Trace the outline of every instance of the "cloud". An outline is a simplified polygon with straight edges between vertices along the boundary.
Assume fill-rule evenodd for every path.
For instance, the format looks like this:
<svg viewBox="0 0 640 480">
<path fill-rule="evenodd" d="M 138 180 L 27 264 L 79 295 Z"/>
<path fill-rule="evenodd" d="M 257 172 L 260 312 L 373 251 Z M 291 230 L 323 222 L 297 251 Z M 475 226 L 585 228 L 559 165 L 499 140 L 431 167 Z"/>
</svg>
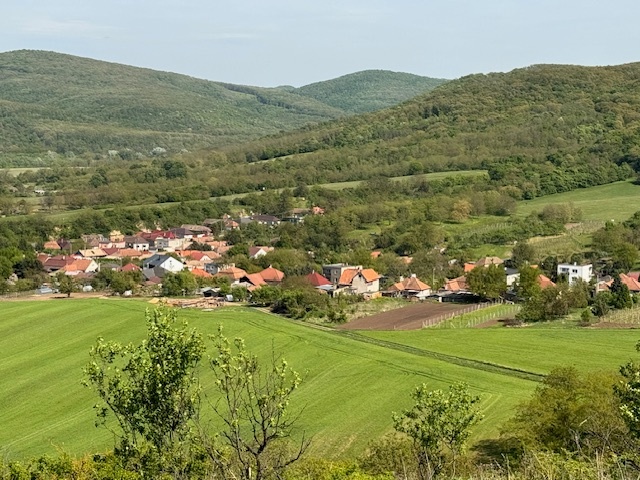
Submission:
<svg viewBox="0 0 640 480">
<path fill-rule="evenodd" d="M 56 37 L 69 37 L 98 38 L 114 31 L 116 28 L 96 24 L 82 20 L 68 20 L 62 21 L 49 18 L 35 18 L 24 22 L 21 26 L 22 32 L 30 35 L 34 35 Z"/>
</svg>

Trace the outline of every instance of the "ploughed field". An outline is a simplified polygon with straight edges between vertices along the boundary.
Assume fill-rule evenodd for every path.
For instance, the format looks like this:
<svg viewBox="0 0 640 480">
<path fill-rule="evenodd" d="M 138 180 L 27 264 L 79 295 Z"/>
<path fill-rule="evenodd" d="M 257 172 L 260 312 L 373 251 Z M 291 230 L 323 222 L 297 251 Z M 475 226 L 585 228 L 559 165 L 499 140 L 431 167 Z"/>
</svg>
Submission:
<svg viewBox="0 0 640 480">
<path fill-rule="evenodd" d="M 469 310 L 469 306 L 447 303 L 421 302 L 404 308 L 396 309 L 366 317 L 362 317 L 351 321 L 341 326 L 340 329 L 351 330 L 415 330 L 420 329 L 426 326 L 433 325 L 450 316 L 460 314 Z"/>
<path fill-rule="evenodd" d="M 274 352 L 282 354 L 291 366 L 302 374 L 303 382 L 292 400 L 292 409 L 302 408 L 298 426 L 313 438 L 311 454 L 335 458 L 360 454 L 370 441 L 392 431 L 391 414 L 411 405 L 409 394 L 416 385 L 424 383 L 433 388 L 443 388 L 460 381 L 468 383 L 472 392 L 481 396 L 484 419 L 474 430 L 474 439 L 497 435 L 501 424 L 511 416 L 515 405 L 530 395 L 540 377 L 556 364 L 573 363 L 582 368 L 613 368 L 634 355 L 633 346 L 640 332 L 625 330 L 598 331 L 538 329 L 530 336 L 523 335 L 525 329 L 430 330 L 395 332 L 326 331 L 246 308 L 232 307 L 211 311 L 182 310 L 177 314 L 205 336 L 215 332 L 221 323 L 228 338 L 242 337 L 251 351 L 266 359 Z M 98 336 L 122 342 L 139 342 L 145 335 L 144 311 L 151 305 L 139 300 L 79 299 L 41 301 L 0 302 L 0 455 L 7 458 L 21 458 L 63 450 L 75 455 L 103 451 L 113 446 L 113 438 L 106 430 L 95 428 L 93 406 L 97 401 L 96 395 L 82 384 L 82 367 L 89 361 L 88 352 Z M 214 401 L 213 378 L 204 360 L 199 374 L 205 396 Z M 204 401 L 203 418 L 209 420 L 213 418 Z"/>
</svg>

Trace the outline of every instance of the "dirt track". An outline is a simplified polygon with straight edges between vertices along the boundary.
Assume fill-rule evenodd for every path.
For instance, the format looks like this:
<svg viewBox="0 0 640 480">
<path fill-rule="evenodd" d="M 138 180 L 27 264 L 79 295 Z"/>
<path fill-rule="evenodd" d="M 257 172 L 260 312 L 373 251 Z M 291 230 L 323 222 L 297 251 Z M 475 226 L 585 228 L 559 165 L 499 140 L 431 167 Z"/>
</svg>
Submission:
<svg viewBox="0 0 640 480">
<path fill-rule="evenodd" d="M 352 321 L 339 327 L 340 329 L 353 330 L 413 330 L 423 328 L 425 323 L 437 323 L 439 318 L 445 315 L 464 310 L 470 306 L 450 303 L 437 303 L 425 302 L 394 310 L 366 317 L 359 318 Z"/>
</svg>

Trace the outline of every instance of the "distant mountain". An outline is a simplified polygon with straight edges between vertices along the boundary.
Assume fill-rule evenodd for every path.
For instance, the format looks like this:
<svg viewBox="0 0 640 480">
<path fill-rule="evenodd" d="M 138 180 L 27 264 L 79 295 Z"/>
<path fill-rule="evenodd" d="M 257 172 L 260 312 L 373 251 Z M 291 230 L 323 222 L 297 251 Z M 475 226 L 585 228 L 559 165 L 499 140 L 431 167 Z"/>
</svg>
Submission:
<svg viewBox="0 0 640 480">
<path fill-rule="evenodd" d="M 292 90 L 302 95 L 313 98 L 321 102 L 350 113 L 363 113 L 379 110 L 399 104 L 414 97 L 425 93 L 446 82 L 447 80 L 420 76 L 407 73 L 403 73 L 381 70 L 367 70 L 339 77 L 335 79 L 315 83 Z"/>
<path fill-rule="evenodd" d="M 0 53 L 0 154 L 28 152 L 36 153 L 51 150 L 61 153 L 105 153 L 109 150 L 127 151 L 132 156 L 138 152 L 146 154 L 157 146 L 173 152 L 233 144 L 342 117 L 356 111 L 352 101 L 342 102 L 350 108 L 339 107 L 339 94 L 334 92 L 328 103 L 315 98 L 318 87 L 311 86 L 307 89 L 267 88 L 236 85 L 198 79 L 182 75 L 122 65 L 51 52 L 22 50 Z M 380 103 L 372 98 L 381 95 L 373 88 L 367 87 L 368 94 L 360 96 L 362 102 L 371 97 L 369 104 Z M 345 96 L 353 96 L 358 84 L 342 81 Z M 377 81 L 376 85 L 383 89 L 384 82 Z"/>
</svg>

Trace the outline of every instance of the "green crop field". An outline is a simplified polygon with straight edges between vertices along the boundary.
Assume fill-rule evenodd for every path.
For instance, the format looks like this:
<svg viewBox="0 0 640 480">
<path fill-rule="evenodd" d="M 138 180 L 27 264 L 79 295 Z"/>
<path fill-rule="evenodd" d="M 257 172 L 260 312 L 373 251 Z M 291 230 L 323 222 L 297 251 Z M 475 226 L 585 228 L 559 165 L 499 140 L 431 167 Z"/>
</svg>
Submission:
<svg viewBox="0 0 640 480">
<path fill-rule="evenodd" d="M 523 217 L 535 210 L 540 211 L 547 205 L 571 202 L 582 210 L 584 220 L 600 220 L 604 221 L 611 220 L 622 221 L 628 218 L 640 209 L 640 186 L 636 185 L 630 181 L 626 181 L 582 189 L 574 190 L 569 192 L 541 197 L 528 201 L 519 202 L 517 213 Z"/>
<path fill-rule="evenodd" d="M 616 370 L 622 364 L 635 357 L 635 344 L 640 338 L 640 330 L 628 329 L 599 329 L 557 328 L 545 325 L 521 328 L 459 329 L 427 329 L 411 332 L 363 332 L 365 336 L 439 353 L 472 359 L 537 373 L 545 374 L 558 365 L 572 365 L 581 370 Z"/>
<path fill-rule="evenodd" d="M 270 355 L 272 348 L 286 358 L 291 366 L 303 374 L 304 380 L 293 401 L 294 406 L 304 407 L 300 420 L 301 427 L 313 436 L 312 453 L 335 457 L 357 454 L 372 440 L 391 430 L 391 414 L 410 405 L 409 392 L 422 381 L 434 388 L 442 388 L 459 381 L 466 381 L 474 392 L 482 396 L 485 419 L 475 430 L 476 438 L 496 434 L 501 424 L 510 416 L 514 405 L 531 393 L 536 383 L 513 376 L 461 366 L 395 349 L 370 344 L 337 333 L 315 329 L 250 309 L 232 307 L 211 312 L 181 310 L 178 315 L 204 334 L 211 334 L 222 322 L 229 337 L 242 336 L 249 349 L 262 356 Z M 83 366 L 87 363 L 89 350 L 98 336 L 123 342 L 138 341 L 145 335 L 144 310 L 150 305 L 139 300 L 58 299 L 46 301 L 0 302 L 0 455 L 13 458 L 54 452 L 57 447 L 74 454 L 105 450 L 113 444 L 107 431 L 95 428 L 92 406 L 98 401 L 93 392 L 81 385 Z M 200 375 L 205 392 L 211 392 L 212 380 L 210 372 L 204 366 Z"/>
</svg>

